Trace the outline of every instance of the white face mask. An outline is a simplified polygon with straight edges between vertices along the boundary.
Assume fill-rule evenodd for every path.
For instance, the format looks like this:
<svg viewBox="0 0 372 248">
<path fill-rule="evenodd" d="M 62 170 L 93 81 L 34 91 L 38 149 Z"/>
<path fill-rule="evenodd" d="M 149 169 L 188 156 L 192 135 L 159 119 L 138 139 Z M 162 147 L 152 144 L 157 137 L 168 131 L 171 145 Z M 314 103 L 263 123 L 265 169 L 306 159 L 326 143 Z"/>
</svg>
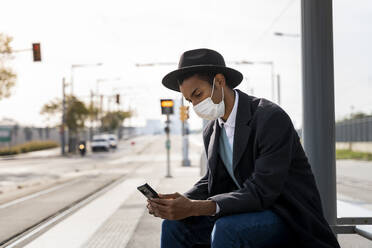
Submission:
<svg viewBox="0 0 372 248">
<path fill-rule="evenodd" d="M 212 92 L 211 96 L 205 99 L 201 102 L 194 106 L 193 107 L 194 110 L 197 115 L 202 118 L 208 120 L 215 120 L 220 117 L 224 116 L 225 112 L 224 96 L 224 92 L 222 87 L 222 99 L 220 103 L 216 104 L 212 101 L 213 91 L 214 93 L 215 78 L 213 81 Z"/>
</svg>

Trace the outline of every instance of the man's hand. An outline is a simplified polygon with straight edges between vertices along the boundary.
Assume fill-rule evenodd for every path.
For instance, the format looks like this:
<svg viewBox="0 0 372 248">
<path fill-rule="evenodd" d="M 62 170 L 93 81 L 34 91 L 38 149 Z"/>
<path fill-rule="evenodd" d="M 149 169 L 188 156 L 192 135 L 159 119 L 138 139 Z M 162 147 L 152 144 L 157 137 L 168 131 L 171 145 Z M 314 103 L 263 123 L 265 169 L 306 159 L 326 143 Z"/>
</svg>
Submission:
<svg viewBox="0 0 372 248">
<path fill-rule="evenodd" d="M 178 195 L 172 194 L 158 194 L 161 199 L 173 199 L 178 197 Z M 148 204 L 147 203 L 147 207 L 149 214 L 154 215 L 156 217 L 161 217 L 157 215 L 154 211 L 150 203 L 150 200 L 147 200 Z"/>
<path fill-rule="evenodd" d="M 159 217 L 157 216 L 156 216 L 153 210 L 151 205 L 150 204 L 148 199 L 148 203 L 146 207 L 147 207 L 149 214 L 154 215 L 155 217 Z"/>
<path fill-rule="evenodd" d="M 178 193 L 168 194 L 165 195 L 159 194 L 159 198 L 156 198 L 148 200 L 148 204 L 147 208 L 149 209 L 149 213 L 155 215 L 153 216 L 159 217 L 163 219 L 174 220 L 179 220 L 193 215 L 192 210 L 193 212 L 193 201 Z"/>
</svg>

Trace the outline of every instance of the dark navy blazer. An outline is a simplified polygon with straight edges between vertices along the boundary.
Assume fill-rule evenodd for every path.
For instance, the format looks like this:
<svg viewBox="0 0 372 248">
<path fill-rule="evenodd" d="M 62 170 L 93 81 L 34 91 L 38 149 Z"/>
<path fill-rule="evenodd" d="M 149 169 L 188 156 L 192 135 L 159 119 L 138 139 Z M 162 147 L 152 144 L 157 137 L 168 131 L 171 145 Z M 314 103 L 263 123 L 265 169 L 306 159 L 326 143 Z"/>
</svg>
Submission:
<svg viewBox="0 0 372 248">
<path fill-rule="evenodd" d="M 270 209 L 282 217 L 288 225 L 296 234 L 298 247 L 321 248 L 340 247 L 336 239 L 323 215 L 320 197 L 311 168 L 291 119 L 281 107 L 266 99 L 253 97 L 238 90 L 239 98 L 236 120 L 233 149 L 233 162 L 234 174 L 241 187 L 240 191 L 232 180 L 224 166 L 218 151 L 220 128 L 217 121 L 210 121 L 203 131 L 203 139 L 208 161 L 207 174 L 197 182 L 192 189 L 184 194 L 191 199 L 211 199 L 219 205 L 220 211 L 217 217 L 229 215 Z"/>
</svg>

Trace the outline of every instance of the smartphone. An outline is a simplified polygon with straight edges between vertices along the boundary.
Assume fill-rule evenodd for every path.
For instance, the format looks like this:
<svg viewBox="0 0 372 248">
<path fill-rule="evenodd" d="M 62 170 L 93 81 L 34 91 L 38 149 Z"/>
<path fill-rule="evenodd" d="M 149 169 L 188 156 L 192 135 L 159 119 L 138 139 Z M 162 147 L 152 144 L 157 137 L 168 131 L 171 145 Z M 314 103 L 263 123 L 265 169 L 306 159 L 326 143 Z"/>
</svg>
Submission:
<svg viewBox="0 0 372 248">
<path fill-rule="evenodd" d="M 152 198 L 159 198 L 159 197 L 156 191 L 150 186 L 146 183 L 145 184 L 138 187 L 137 188 L 143 195 L 149 199 Z"/>
</svg>

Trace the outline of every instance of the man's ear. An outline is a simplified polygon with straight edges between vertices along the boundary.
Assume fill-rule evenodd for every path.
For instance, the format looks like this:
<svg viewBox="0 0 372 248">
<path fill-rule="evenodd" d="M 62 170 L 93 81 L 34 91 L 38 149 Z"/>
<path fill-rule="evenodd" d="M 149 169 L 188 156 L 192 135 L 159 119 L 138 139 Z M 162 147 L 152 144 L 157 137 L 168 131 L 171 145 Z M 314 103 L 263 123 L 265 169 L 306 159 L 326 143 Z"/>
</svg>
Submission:
<svg viewBox="0 0 372 248">
<path fill-rule="evenodd" d="M 224 75 L 220 73 L 219 73 L 215 75 L 215 83 L 219 85 L 221 87 L 225 87 L 226 85 L 226 81 Z"/>
</svg>

